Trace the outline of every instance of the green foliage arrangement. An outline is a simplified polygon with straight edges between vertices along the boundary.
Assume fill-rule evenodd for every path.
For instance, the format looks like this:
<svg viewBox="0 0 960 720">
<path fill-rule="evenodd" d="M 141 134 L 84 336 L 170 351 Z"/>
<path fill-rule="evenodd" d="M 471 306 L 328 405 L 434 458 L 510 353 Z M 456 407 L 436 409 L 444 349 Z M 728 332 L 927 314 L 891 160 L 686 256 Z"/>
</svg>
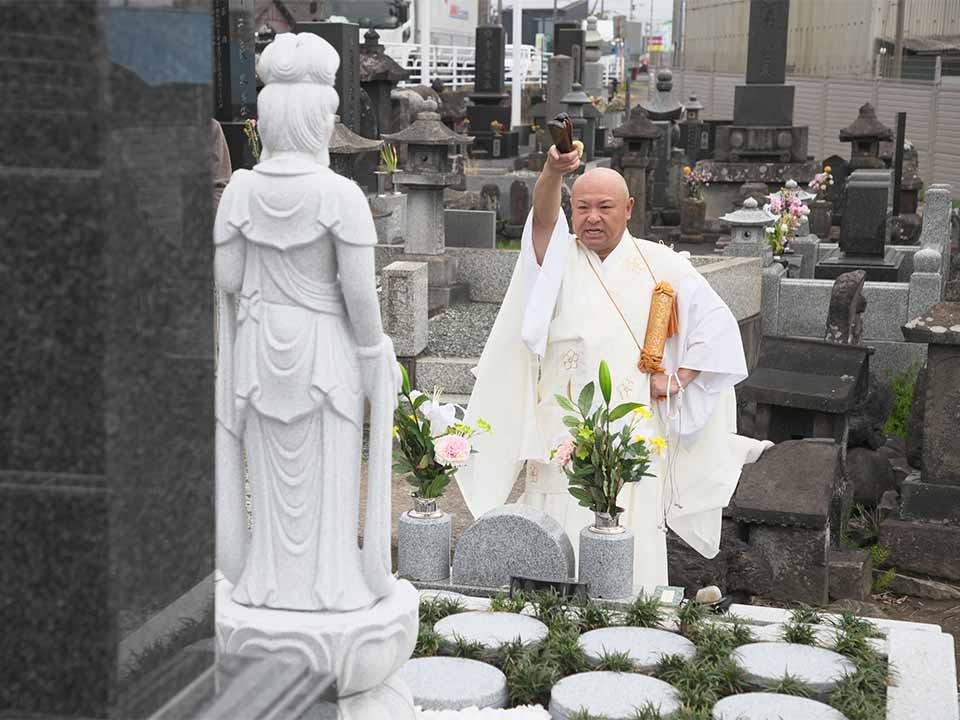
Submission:
<svg viewBox="0 0 960 720">
<path fill-rule="evenodd" d="M 919 371 L 915 365 L 894 376 L 891 383 L 895 396 L 894 407 L 884 426 L 884 433 L 901 438 L 906 438 L 908 426 L 914 395 L 916 383 Z"/>
</svg>

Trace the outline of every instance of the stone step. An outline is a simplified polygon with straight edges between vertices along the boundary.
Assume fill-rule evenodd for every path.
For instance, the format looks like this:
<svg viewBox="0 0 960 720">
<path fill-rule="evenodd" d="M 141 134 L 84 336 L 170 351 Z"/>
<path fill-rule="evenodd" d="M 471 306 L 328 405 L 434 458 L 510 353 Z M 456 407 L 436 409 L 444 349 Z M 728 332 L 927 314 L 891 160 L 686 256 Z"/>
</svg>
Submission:
<svg viewBox="0 0 960 720">
<path fill-rule="evenodd" d="M 417 387 L 423 392 L 432 393 L 435 388 L 441 388 L 444 398 L 449 401 L 451 395 L 469 395 L 472 391 L 475 379 L 471 371 L 478 363 L 478 358 L 422 356 L 416 358 L 416 368 L 415 375 Z"/>
</svg>

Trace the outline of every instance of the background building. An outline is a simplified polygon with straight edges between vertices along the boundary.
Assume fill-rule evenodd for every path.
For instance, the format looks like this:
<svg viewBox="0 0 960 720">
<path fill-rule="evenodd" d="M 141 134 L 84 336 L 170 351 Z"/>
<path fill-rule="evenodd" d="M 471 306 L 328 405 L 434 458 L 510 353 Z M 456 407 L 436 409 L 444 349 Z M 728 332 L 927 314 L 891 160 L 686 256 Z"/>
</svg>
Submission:
<svg viewBox="0 0 960 720">
<path fill-rule="evenodd" d="M 830 77 L 891 77 L 896 74 L 893 57 L 896 38 L 898 2 L 903 2 L 903 33 L 904 43 L 903 79 L 930 80 L 953 76 L 960 77 L 960 0 L 793 0 L 790 10 L 787 70 L 791 74 Z M 746 64 L 748 19 L 750 0 L 675 0 L 675 29 L 681 39 L 678 61 L 685 69 L 716 72 L 743 73 Z"/>
</svg>

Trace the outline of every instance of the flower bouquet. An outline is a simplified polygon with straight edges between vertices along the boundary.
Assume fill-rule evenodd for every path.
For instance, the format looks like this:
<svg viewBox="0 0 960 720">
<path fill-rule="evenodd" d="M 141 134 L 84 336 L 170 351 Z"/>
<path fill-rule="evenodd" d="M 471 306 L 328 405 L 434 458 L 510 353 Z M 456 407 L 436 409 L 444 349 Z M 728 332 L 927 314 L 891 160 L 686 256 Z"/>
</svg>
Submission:
<svg viewBox="0 0 960 720">
<path fill-rule="evenodd" d="M 259 162 L 262 147 L 257 127 L 257 120 L 250 118 L 245 121 L 243 127 L 244 134 L 247 139 L 248 146 L 255 162 Z"/>
<path fill-rule="evenodd" d="M 817 194 L 817 200 L 825 200 L 829 188 L 834 182 L 830 166 L 825 166 L 822 172 L 815 175 L 812 180 L 808 183 L 808 187 Z"/>
<path fill-rule="evenodd" d="M 765 229 L 767 240 L 775 255 L 783 253 L 789 246 L 789 242 L 794 236 L 801 223 L 801 219 L 809 214 L 809 208 L 801 201 L 797 195 L 786 188 L 782 188 L 779 192 L 769 196 L 770 202 L 764 206 L 767 211 L 777 216 L 777 220 Z"/>
<path fill-rule="evenodd" d="M 500 137 L 505 130 L 506 130 L 506 126 L 501 122 L 497 120 L 492 120 L 490 123 L 490 127 L 495 137 Z"/>
<path fill-rule="evenodd" d="M 607 362 L 601 362 L 598 375 L 600 402 L 594 403 L 597 386 L 592 381 L 582 388 L 576 401 L 570 396 L 556 395 L 556 402 L 568 413 L 562 420 L 570 435 L 551 451 L 551 460 L 562 468 L 569 481 L 568 491 L 582 506 L 594 512 L 596 522 L 580 531 L 579 581 L 588 583 L 590 595 L 611 598 L 628 597 L 633 591 L 633 533 L 619 525 L 619 516 L 625 510 L 617 504 L 619 493 L 627 483 L 635 483 L 654 475 L 649 472 L 653 454 L 660 455 L 667 445 L 661 437 L 650 437 L 637 433 L 639 422 L 652 419 L 650 411 L 641 403 L 627 402 L 611 407 L 612 380 Z"/>
<path fill-rule="evenodd" d="M 682 179 L 687 198 L 699 200 L 703 200 L 703 188 L 709 186 L 709 177 L 706 173 L 688 166 L 684 166 L 682 170 Z"/>
<path fill-rule="evenodd" d="M 470 440 L 476 433 L 491 432 L 491 427 L 479 418 L 476 429 L 457 419 L 457 411 L 463 409 L 453 403 L 441 404 L 439 390 L 431 396 L 412 390 L 408 374 L 401 364 L 402 387 L 395 415 L 394 434 L 399 444 L 400 456 L 395 461 L 394 470 L 407 475 L 407 480 L 413 487 L 414 510 L 401 513 L 398 533 L 398 570 L 401 577 L 424 581 L 442 580 L 449 577 L 451 520 L 449 515 L 437 510 L 437 503 L 458 469 L 465 464 L 473 450 Z"/>
</svg>

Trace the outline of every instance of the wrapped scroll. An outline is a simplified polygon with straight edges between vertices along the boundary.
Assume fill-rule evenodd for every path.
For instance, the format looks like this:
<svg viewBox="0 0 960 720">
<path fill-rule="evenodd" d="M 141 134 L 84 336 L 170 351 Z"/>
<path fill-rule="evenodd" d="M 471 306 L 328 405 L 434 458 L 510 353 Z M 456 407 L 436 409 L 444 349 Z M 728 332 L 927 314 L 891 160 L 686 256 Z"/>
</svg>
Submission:
<svg viewBox="0 0 960 720">
<path fill-rule="evenodd" d="M 676 301 L 676 292 L 669 283 L 659 281 L 653 290 L 645 337 L 638 366 L 639 371 L 651 374 L 664 372 L 662 365 L 666 340 L 678 332 L 678 321 Z"/>
</svg>

